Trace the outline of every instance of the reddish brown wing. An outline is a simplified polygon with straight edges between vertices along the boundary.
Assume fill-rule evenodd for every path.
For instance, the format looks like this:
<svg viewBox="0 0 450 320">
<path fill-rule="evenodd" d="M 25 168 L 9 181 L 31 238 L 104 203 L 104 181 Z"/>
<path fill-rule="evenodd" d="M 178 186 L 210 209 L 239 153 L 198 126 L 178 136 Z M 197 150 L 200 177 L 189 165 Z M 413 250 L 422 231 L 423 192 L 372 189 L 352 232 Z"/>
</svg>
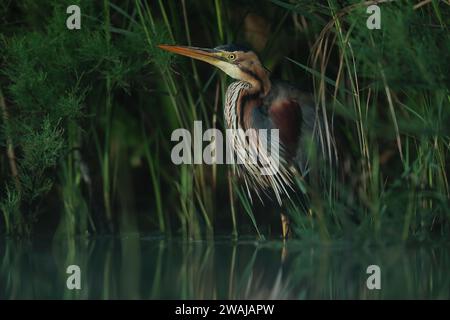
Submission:
<svg viewBox="0 0 450 320">
<path fill-rule="evenodd" d="M 275 98 L 272 102 L 268 109 L 268 114 L 275 128 L 279 129 L 280 139 L 290 157 L 295 157 L 301 133 L 302 121 L 302 116 L 300 106 L 297 101 L 289 98 L 285 99 L 281 98 Z"/>
<path fill-rule="evenodd" d="M 295 156 L 295 152 L 301 131 L 301 113 L 300 108 L 296 100 L 290 99 L 273 99 L 268 106 L 264 106 L 263 101 L 259 98 L 248 98 L 244 100 L 242 113 L 243 123 L 243 129 L 253 128 L 258 129 L 279 129 L 280 140 L 286 150 L 290 155 Z M 240 108 L 238 108 L 238 112 L 240 112 Z"/>
</svg>

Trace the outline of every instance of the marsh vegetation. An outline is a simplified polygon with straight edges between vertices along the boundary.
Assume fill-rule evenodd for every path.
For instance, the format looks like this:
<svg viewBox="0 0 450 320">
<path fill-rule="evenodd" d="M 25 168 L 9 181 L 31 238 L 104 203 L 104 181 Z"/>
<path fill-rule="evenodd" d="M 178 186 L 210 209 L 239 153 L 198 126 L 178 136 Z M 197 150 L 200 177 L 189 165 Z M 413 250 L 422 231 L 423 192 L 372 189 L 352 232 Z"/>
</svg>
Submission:
<svg viewBox="0 0 450 320">
<path fill-rule="evenodd" d="M 0 88 L 1 125 L 0 134 L 0 233 L 12 236 L 27 237 L 37 234 L 60 237 L 103 234 L 150 233 L 189 239 L 211 238 L 216 235 L 251 235 L 261 238 L 278 237 L 280 233 L 277 213 L 268 206 L 251 201 L 228 165 L 174 165 L 170 160 L 171 132 L 178 128 L 190 129 L 196 119 L 208 127 L 223 129 L 222 105 L 228 79 L 209 67 L 184 59 L 177 59 L 155 47 L 161 43 L 212 47 L 226 43 L 247 43 L 253 47 L 274 77 L 290 81 L 314 95 L 318 107 L 326 111 L 345 148 L 340 163 L 344 173 L 343 179 L 333 179 L 320 191 L 309 185 L 306 204 L 293 201 L 289 210 L 295 236 L 299 239 L 330 242 L 340 240 L 385 242 L 448 240 L 450 216 L 449 204 L 450 96 L 450 68 L 449 5 L 444 1 L 427 1 L 418 6 L 409 1 L 380 2 L 382 18 L 380 31 L 366 28 L 366 5 L 356 1 L 198 1 L 127 0 L 123 1 L 24 1 L 3 1 L 0 5 L 0 59 L 1 63 Z M 81 7 L 82 30 L 66 29 L 66 6 L 75 3 Z"/>
</svg>

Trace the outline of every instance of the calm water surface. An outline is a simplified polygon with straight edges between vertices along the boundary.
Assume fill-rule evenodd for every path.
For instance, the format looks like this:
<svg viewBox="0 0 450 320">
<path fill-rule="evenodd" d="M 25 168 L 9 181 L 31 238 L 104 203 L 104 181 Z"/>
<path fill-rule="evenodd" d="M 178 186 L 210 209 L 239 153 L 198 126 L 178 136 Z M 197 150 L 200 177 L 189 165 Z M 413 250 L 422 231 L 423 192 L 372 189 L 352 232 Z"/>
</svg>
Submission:
<svg viewBox="0 0 450 320">
<path fill-rule="evenodd" d="M 130 235 L 118 238 L 110 237 L 84 238 L 72 240 L 55 240 L 35 239 L 31 241 L 2 240 L 0 244 L 0 299 L 7 299 L 217 299 L 392 299 L 405 298 L 410 299 L 425 298 L 450 299 L 450 248 L 444 245 L 409 247 L 400 246 L 358 249 L 351 245 L 331 246 L 309 246 L 291 240 L 284 248 L 282 242 L 249 240 L 236 242 L 228 239 L 209 241 L 188 241 L 145 238 Z M 66 270 L 68 265 L 78 265 L 81 270 L 81 290 L 68 290 L 66 286 L 67 275 Z M 366 284 L 369 276 L 366 272 L 368 265 L 378 265 L 381 270 L 381 290 L 368 290 Z"/>
</svg>

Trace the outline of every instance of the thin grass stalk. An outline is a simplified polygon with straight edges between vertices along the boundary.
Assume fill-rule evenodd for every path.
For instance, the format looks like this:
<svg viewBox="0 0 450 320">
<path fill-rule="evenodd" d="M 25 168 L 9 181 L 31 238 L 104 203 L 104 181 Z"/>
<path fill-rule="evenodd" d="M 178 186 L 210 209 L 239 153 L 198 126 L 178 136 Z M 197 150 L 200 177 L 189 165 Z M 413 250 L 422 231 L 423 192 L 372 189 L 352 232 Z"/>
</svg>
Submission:
<svg viewBox="0 0 450 320">
<path fill-rule="evenodd" d="M 7 158 L 9 163 L 11 174 L 13 180 L 16 188 L 19 193 L 21 189 L 20 182 L 14 147 L 10 132 L 9 118 L 9 114 L 7 108 L 1 88 L 0 89 L 0 107 L 2 112 L 4 128 L 6 139 Z"/>
<path fill-rule="evenodd" d="M 229 197 L 230 209 L 232 221 L 232 237 L 235 238 L 238 236 L 237 225 L 236 215 L 236 211 L 234 195 L 234 190 L 232 180 L 232 173 L 230 169 L 228 169 L 227 172 L 227 179 L 228 183 Z"/>
<path fill-rule="evenodd" d="M 166 229 L 164 216 L 162 203 L 161 192 L 161 185 L 159 173 L 159 163 L 158 159 L 159 157 L 159 153 L 157 149 L 156 152 L 151 152 L 149 148 L 149 140 L 144 127 L 142 126 L 143 135 L 146 142 L 145 145 L 144 150 L 148 165 L 149 166 L 152 185 L 154 192 L 156 208 L 158 220 L 159 231 L 163 233 L 170 232 L 169 228 Z M 154 154 L 154 156 L 151 155 Z"/>
<path fill-rule="evenodd" d="M 112 81 L 110 75 L 106 73 L 106 90 L 105 113 L 105 117 L 106 121 L 105 126 L 105 134 L 102 159 L 103 196 L 108 227 L 112 229 L 112 217 L 111 194 L 111 174 L 110 170 L 111 154 L 110 150 L 111 144 L 112 108 Z M 111 39 L 110 28 L 110 11 L 109 0 L 103 0 L 103 11 L 105 22 L 104 29 L 104 34 L 106 42 L 106 54 L 108 55 L 110 51 L 110 43 Z"/>
</svg>

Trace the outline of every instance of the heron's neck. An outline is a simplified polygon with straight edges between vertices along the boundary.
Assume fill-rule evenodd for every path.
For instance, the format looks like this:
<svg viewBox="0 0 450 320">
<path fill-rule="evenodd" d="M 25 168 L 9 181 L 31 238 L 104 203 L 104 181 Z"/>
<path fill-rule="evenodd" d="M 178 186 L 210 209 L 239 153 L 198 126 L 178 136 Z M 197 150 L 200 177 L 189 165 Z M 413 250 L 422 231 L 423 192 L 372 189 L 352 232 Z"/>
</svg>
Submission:
<svg viewBox="0 0 450 320">
<path fill-rule="evenodd" d="M 246 81 L 235 81 L 227 89 L 224 108 L 224 114 L 226 122 L 228 128 L 233 129 L 247 129 L 253 127 L 252 118 L 252 110 L 261 104 L 260 90 L 255 90 L 255 86 Z"/>
<path fill-rule="evenodd" d="M 247 89 L 248 95 L 257 95 L 262 98 L 266 96 L 269 92 L 271 88 L 271 81 L 270 81 L 268 73 L 264 70 L 259 70 L 253 73 L 252 74 L 252 75 L 245 79 L 242 80 L 250 84 L 250 87 Z"/>
</svg>

